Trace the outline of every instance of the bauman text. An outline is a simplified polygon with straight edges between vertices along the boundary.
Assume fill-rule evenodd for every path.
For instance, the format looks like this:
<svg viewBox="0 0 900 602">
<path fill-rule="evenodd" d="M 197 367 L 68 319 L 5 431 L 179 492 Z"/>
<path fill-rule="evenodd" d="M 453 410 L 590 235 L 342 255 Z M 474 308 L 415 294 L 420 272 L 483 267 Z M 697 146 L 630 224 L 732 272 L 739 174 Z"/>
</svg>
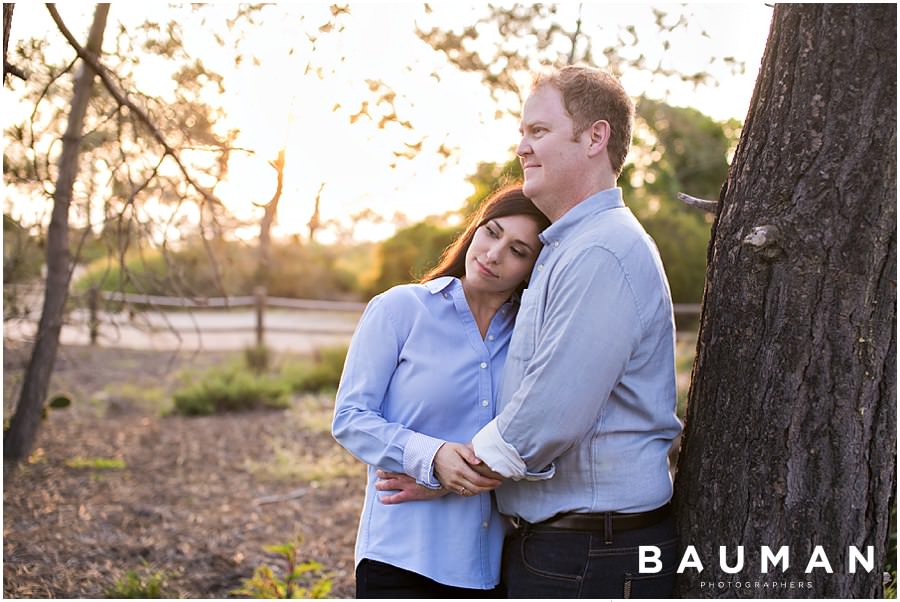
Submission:
<svg viewBox="0 0 900 602">
<path fill-rule="evenodd" d="M 767 546 L 761 546 L 760 573 L 768 573 L 770 568 L 774 568 L 780 563 L 782 573 L 789 568 L 789 546 L 781 546 L 776 554 Z M 640 573 L 657 573 L 662 569 L 661 552 L 657 546 L 639 546 Z M 865 557 L 856 546 L 849 546 L 848 551 L 849 560 L 848 573 L 856 573 L 857 563 L 868 573 L 874 569 L 874 546 L 867 546 Z M 726 546 L 719 546 L 719 567 L 724 573 L 733 574 L 740 572 L 744 566 L 744 546 L 738 546 L 736 550 L 736 559 L 733 565 L 728 565 L 728 550 Z M 830 574 L 834 571 L 822 546 L 815 546 L 806 566 L 805 573 L 809 574 L 815 569 L 823 569 Z M 689 568 L 695 569 L 698 573 L 705 569 L 693 545 L 687 545 L 677 570 L 679 575 Z"/>
</svg>

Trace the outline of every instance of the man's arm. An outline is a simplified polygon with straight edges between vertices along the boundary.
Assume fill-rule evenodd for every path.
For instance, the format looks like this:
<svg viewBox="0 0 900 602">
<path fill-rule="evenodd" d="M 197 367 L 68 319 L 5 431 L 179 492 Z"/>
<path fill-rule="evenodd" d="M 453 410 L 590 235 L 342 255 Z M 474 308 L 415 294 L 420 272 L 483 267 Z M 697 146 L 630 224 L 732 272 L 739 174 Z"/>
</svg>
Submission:
<svg viewBox="0 0 900 602">
<path fill-rule="evenodd" d="M 513 395 L 500 414 L 472 439 L 476 455 L 503 476 L 514 479 L 527 478 L 529 471 L 540 471 L 589 433 L 601 418 L 611 391 L 621 379 L 629 358 L 637 343 L 642 329 L 635 296 L 623 266 L 611 252 L 601 247 L 593 247 L 586 250 L 553 275 L 543 320 L 536 335 L 535 350 Z"/>
</svg>

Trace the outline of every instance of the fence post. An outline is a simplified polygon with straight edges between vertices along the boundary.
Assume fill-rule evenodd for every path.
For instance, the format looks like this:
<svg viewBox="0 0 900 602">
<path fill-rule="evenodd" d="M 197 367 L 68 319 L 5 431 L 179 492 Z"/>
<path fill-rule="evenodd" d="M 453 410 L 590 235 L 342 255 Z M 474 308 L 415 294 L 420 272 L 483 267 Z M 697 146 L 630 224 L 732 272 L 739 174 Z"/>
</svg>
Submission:
<svg viewBox="0 0 900 602">
<path fill-rule="evenodd" d="M 99 318 L 98 314 L 99 308 L 99 300 L 100 296 L 98 286 L 92 286 L 88 291 L 88 304 L 89 316 L 88 321 L 90 344 L 92 346 L 96 346 L 99 333 Z"/>
<path fill-rule="evenodd" d="M 254 288 L 256 323 L 256 346 L 261 349 L 264 345 L 264 319 L 267 291 L 266 286 L 257 286 Z"/>
</svg>

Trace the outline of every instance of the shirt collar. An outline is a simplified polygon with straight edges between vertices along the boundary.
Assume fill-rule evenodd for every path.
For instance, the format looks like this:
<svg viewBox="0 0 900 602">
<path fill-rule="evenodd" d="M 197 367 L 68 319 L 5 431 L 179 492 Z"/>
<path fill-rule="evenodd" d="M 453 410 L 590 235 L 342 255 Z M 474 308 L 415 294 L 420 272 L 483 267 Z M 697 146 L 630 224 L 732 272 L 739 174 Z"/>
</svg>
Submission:
<svg viewBox="0 0 900 602">
<path fill-rule="evenodd" d="M 615 187 L 598 192 L 588 197 L 576 205 L 542 232 L 539 237 L 545 245 L 549 244 L 553 241 L 562 239 L 582 221 L 585 217 L 611 209 L 624 207 L 621 187 Z"/>
<path fill-rule="evenodd" d="M 448 288 L 454 281 L 459 282 L 458 278 L 451 276 L 445 276 L 441 277 L 438 277 L 423 284 L 431 294 L 436 294 L 441 292 Z"/>
</svg>

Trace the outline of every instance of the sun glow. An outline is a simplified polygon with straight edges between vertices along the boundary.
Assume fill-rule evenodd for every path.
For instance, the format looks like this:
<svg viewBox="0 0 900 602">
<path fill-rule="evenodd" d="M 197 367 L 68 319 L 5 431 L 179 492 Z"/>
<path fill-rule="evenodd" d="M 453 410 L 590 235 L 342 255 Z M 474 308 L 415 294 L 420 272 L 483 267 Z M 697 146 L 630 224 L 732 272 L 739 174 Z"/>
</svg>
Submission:
<svg viewBox="0 0 900 602">
<path fill-rule="evenodd" d="M 353 235 L 364 240 L 389 237 L 395 225 L 458 209 L 473 190 L 465 179 L 484 161 L 507 162 L 517 141 L 517 123 L 513 117 L 500 115 L 479 75 L 460 72 L 415 35 L 415 26 L 426 14 L 425 4 L 351 3 L 349 12 L 333 15 L 328 3 L 268 4 L 251 24 L 240 25 L 240 48 L 215 44 L 214 33 L 228 31 L 225 23 L 237 5 L 221 5 L 194 12 L 154 3 L 136 8 L 125 4 L 113 4 L 110 19 L 136 23 L 152 18 L 164 24 L 178 11 L 186 51 L 223 76 L 224 94 L 207 99 L 223 108 L 225 117 L 216 126 L 219 131 L 240 130 L 228 166 L 228 178 L 216 186 L 216 194 L 231 212 L 248 225 L 234 231 L 239 237 L 255 237 L 262 212 L 258 205 L 272 199 L 277 177 L 270 163 L 284 147 L 286 154 L 285 178 L 274 235 L 306 234 L 318 195 L 321 222 L 332 223 L 316 237 L 327 243 L 358 214 L 369 211 L 369 219 L 359 219 Z M 702 94 L 668 96 L 674 104 L 692 104 L 716 118 L 744 115 L 764 43 L 771 10 L 756 4 L 734 4 L 726 11 L 703 5 L 688 5 L 716 44 L 728 38 L 730 52 L 748 64 L 743 79 L 721 74 L 719 86 Z M 72 55 L 41 5 L 18 4 L 9 47 L 30 36 L 45 35 L 67 56 Z M 600 36 L 612 32 L 610 21 L 644 23 L 650 14 L 649 5 L 619 6 L 613 11 L 585 5 L 585 33 L 596 37 L 596 50 L 601 48 Z M 430 9 L 442 27 L 471 25 L 486 12 L 477 5 L 436 3 Z M 140 91 L 151 94 L 170 76 L 170 66 L 157 59 L 142 60 Z M 77 39 L 84 37 L 94 8 L 87 5 L 58 6 Z M 630 75 L 630 90 L 636 95 L 654 84 Z M 691 40 L 673 44 L 673 52 L 698 54 Z M 4 90 L 4 108 L 15 103 Z M 576 10 L 573 5 L 560 4 L 560 12 Z M 31 108 L 16 105 L 14 115 Z M 502 69 L 502 65 L 491 65 L 492 73 Z"/>
</svg>

